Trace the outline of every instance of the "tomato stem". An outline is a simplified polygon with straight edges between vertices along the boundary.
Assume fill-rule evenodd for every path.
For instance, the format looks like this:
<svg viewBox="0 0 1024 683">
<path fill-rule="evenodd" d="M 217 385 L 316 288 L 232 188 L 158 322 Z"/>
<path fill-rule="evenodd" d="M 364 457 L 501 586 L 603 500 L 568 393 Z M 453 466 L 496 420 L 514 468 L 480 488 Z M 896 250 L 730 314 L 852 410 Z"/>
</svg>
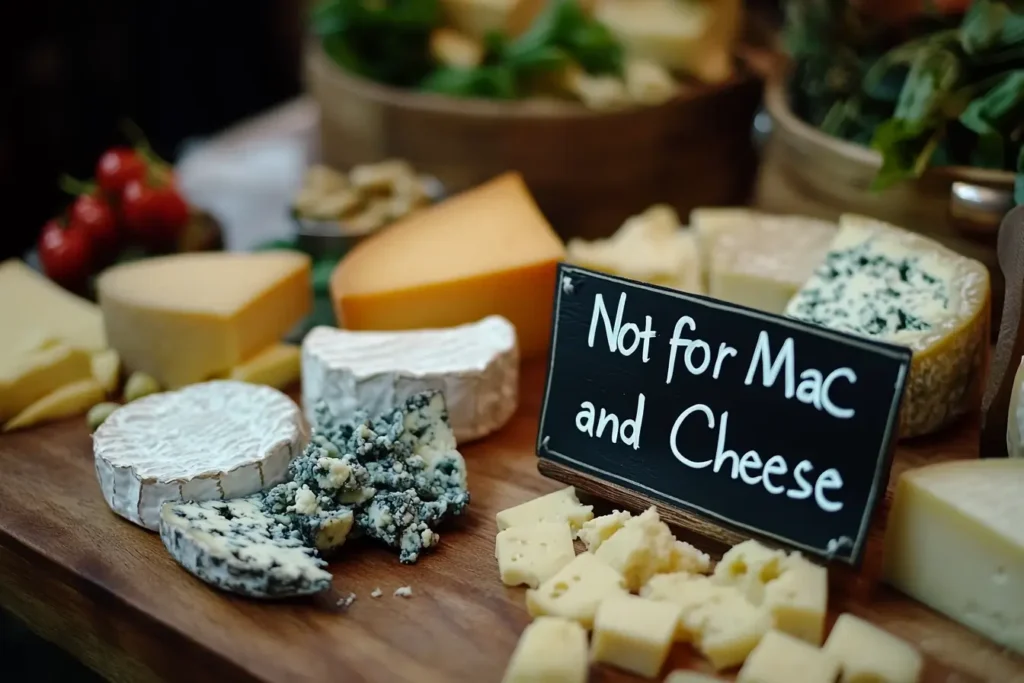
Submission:
<svg viewBox="0 0 1024 683">
<path fill-rule="evenodd" d="M 154 150 L 140 127 L 130 119 L 124 119 L 121 125 L 123 132 L 136 151 L 144 160 L 150 164 L 165 166 L 169 166 L 168 162 L 161 158 Z"/>
<path fill-rule="evenodd" d="M 90 182 L 79 180 L 67 174 L 63 174 L 59 180 L 59 186 L 61 190 L 72 196 L 91 195 L 96 192 L 96 185 Z"/>
</svg>

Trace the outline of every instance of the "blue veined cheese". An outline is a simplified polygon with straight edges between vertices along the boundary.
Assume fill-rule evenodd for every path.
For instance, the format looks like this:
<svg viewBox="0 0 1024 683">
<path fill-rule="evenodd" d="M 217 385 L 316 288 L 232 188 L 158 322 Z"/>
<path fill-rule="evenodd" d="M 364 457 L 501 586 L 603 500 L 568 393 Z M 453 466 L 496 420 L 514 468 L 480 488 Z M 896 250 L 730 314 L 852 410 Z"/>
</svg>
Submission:
<svg viewBox="0 0 1024 683">
<path fill-rule="evenodd" d="M 840 230 L 822 264 L 789 303 L 784 314 L 812 323 L 909 347 L 914 353 L 900 420 L 900 433 L 904 438 L 929 433 L 972 409 L 978 403 L 989 346 L 990 284 L 986 267 L 925 237 L 876 220 L 847 214 L 840 218 Z"/>
<path fill-rule="evenodd" d="M 262 495 L 223 501 L 165 503 L 161 508 L 159 530 L 162 541 L 174 559 L 197 578 L 222 590 L 250 597 L 265 598 L 281 598 L 319 593 L 331 587 L 332 575 L 324 569 L 326 565 L 313 548 L 306 546 L 296 531 L 264 512 Z"/>
</svg>

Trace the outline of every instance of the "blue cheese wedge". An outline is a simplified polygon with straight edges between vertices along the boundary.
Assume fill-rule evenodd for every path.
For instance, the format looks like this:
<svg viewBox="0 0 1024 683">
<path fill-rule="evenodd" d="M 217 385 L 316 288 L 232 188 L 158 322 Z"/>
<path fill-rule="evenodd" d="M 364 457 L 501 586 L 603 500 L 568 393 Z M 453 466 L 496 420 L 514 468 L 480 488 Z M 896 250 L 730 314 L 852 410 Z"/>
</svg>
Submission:
<svg viewBox="0 0 1024 683">
<path fill-rule="evenodd" d="M 786 315 L 826 327 L 909 347 L 914 355 L 901 415 L 900 433 L 904 438 L 933 432 L 968 411 L 978 402 L 988 351 L 990 285 L 988 272 L 984 264 L 960 255 L 927 238 L 869 218 L 847 215 L 840 218 L 840 229 L 821 266 L 787 305 Z"/>
<path fill-rule="evenodd" d="M 161 509 L 159 530 L 162 541 L 174 559 L 197 578 L 224 591 L 255 598 L 281 598 L 319 593 L 330 588 L 332 577 L 324 568 L 326 564 L 311 547 L 306 546 L 296 532 L 264 512 L 262 496 L 256 495 L 245 498 L 223 501 L 165 503 Z"/>
</svg>

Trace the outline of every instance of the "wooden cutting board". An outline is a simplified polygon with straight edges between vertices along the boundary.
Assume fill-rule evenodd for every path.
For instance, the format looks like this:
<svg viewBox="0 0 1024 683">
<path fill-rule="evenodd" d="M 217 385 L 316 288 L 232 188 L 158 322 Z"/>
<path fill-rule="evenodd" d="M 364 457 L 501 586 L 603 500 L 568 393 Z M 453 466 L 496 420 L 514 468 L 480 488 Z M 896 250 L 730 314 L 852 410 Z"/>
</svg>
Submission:
<svg viewBox="0 0 1024 683">
<path fill-rule="evenodd" d="M 494 556 L 495 512 L 561 486 L 537 473 L 534 447 L 545 366 L 536 363 L 524 369 L 520 410 L 502 432 L 465 448 L 473 499 L 468 516 L 443 529 L 441 546 L 414 566 L 399 565 L 396 554 L 375 546 L 353 542 L 342 559 L 332 564 L 335 590 L 314 600 L 262 603 L 215 592 L 179 568 L 164 549 L 158 537 L 113 515 L 102 500 L 95 477 L 89 436 L 81 418 L 0 437 L 0 605 L 113 681 L 264 681 L 277 683 L 364 681 L 497 683 L 528 617 L 522 588 L 506 588 L 499 582 Z M 927 683 L 1024 682 L 1024 661 L 909 599 L 883 588 L 871 601 L 834 605 L 834 612 L 851 611 L 914 643 L 928 655 Z M 977 456 L 977 427 L 971 420 L 936 437 L 899 449 L 896 472 L 930 460 Z M 697 654 L 680 644 L 666 668 L 708 669 Z M 590 681 L 641 680 L 605 667 L 594 667 Z M 352 591 L 358 598 L 346 612 L 337 603 Z M 410 598 L 393 597 L 395 588 L 411 586 Z M 384 594 L 376 600 L 369 595 L 378 586 Z"/>
</svg>

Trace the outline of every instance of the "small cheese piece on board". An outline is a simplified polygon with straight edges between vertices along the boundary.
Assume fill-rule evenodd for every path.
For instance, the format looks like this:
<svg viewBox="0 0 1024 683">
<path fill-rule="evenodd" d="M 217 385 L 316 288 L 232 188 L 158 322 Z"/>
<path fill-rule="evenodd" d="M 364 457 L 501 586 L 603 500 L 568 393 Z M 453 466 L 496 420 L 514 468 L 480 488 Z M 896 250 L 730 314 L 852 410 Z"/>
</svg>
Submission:
<svg viewBox="0 0 1024 683">
<path fill-rule="evenodd" d="M 691 212 L 691 226 L 696 232 L 701 245 L 708 281 L 708 294 L 715 298 L 780 315 L 790 300 L 824 260 L 837 231 L 835 223 L 799 216 L 774 216 L 744 209 L 700 208 Z"/>
<path fill-rule="evenodd" d="M 549 345 L 557 262 L 564 259 L 564 246 L 541 213 L 518 173 L 508 173 L 441 203 L 416 212 L 359 243 L 340 262 L 331 277 L 330 291 L 339 326 L 354 330 L 389 330 L 439 328 L 474 322 L 491 315 L 502 315 L 515 326 L 523 359 L 544 355 Z"/>
<path fill-rule="evenodd" d="M 616 595 L 602 601 L 595 616 L 593 637 L 591 647 L 591 661 L 607 664 L 649 678 L 657 677 L 664 664 L 673 640 L 679 609 L 671 603 L 653 601 L 631 595 Z"/>
<path fill-rule="evenodd" d="M 858 683 L 862 681 L 870 681 L 878 683 L 917 683 L 923 668 L 923 659 L 920 653 L 909 644 L 872 624 L 849 613 L 839 615 L 822 650 L 834 657 L 839 663 L 842 671 L 840 683 Z"/>
<path fill-rule="evenodd" d="M 104 400 L 104 390 L 95 379 L 89 377 L 62 386 L 34 402 L 4 424 L 3 431 L 10 431 L 81 414 L 87 411 L 93 406 Z"/>
<path fill-rule="evenodd" d="M 518 526 L 499 532 L 496 538 L 496 557 L 502 582 L 506 585 L 512 586 L 524 584 L 532 588 L 536 588 L 576 558 L 572 535 L 568 523 L 560 522 L 542 522 L 532 525 Z"/>
<path fill-rule="evenodd" d="M 1007 419 L 1007 450 L 1009 457 L 1016 458 L 1024 457 L 1024 407 L 1021 403 L 1022 393 L 1022 385 L 1024 385 L 1024 359 L 1022 359 L 1016 371 L 1012 387 L 1011 399 Z"/>
<path fill-rule="evenodd" d="M 518 35 L 528 27 L 546 3 L 546 0 L 440 0 L 439 4 L 442 14 L 444 24 L 482 41 L 492 32 L 496 32 L 513 37 Z"/>
<path fill-rule="evenodd" d="M 587 633 L 576 621 L 554 617 L 541 616 L 525 628 L 507 666 L 502 683 L 586 683 L 589 667 L 587 655 Z"/>
<path fill-rule="evenodd" d="M 430 388 L 443 392 L 451 425 L 459 444 L 485 436 L 501 428 L 511 417 L 517 408 L 519 363 L 516 331 L 510 322 L 499 316 L 490 316 L 474 323 L 442 329 L 384 332 L 357 332 L 326 327 L 315 327 L 302 342 L 303 401 L 310 424 L 315 424 L 313 407 L 323 400 L 333 416 L 346 421 L 362 410 L 374 416 L 400 405 L 410 396 Z"/>
<path fill-rule="evenodd" d="M 0 423 L 27 409 L 30 405 L 63 386 L 92 376 L 91 358 L 88 352 L 55 340 L 38 348 L 0 358 Z"/>
<path fill-rule="evenodd" d="M 526 603 L 529 614 L 534 617 L 549 615 L 575 620 L 588 629 L 592 628 L 596 612 L 600 603 L 607 598 L 617 594 L 628 595 L 622 576 L 616 571 L 590 553 L 581 553 L 561 570 L 535 589 L 527 589 Z"/>
<path fill-rule="evenodd" d="M 632 515 L 627 511 L 616 510 L 611 513 L 590 520 L 584 523 L 578 532 L 577 536 L 585 545 L 589 552 L 595 552 L 600 546 L 605 541 L 618 531 Z"/>
<path fill-rule="evenodd" d="M 711 676 L 699 673 L 683 670 L 671 672 L 666 678 L 664 683 L 724 683 L 721 679 Z"/>
<path fill-rule="evenodd" d="M 778 631 L 772 630 L 767 633 L 746 661 L 737 676 L 737 683 L 834 683 L 839 675 L 839 664 L 832 656 L 803 641 Z"/>
<path fill-rule="evenodd" d="M 797 552 L 783 560 L 781 576 L 765 584 L 763 605 L 773 618 L 776 629 L 802 639 L 815 646 L 820 646 L 823 641 L 828 600 L 828 578 L 826 568 L 808 560 Z"/>
<path fill-rule="evenodd" d="M 939 463 L 907 471 L 899 479 L 887 523 L 884 560 L 885 579 L 900 591 L 1016 652 L 1024 655 L 1024 495 L 1024 459 L 986 459 Z"/>
<path fill-rule="evenodd" d="M 289 344 L 275 344 L 254 356 L 240 365 L 233 367 L 227 378 L 234 380 L 264 385 L 283 390 L 299 381 L 301 372 L 301 351 L 298 346 Z"/>
<path fill-rule="evenodd" d="M 58 340 L 74 348 L 92 352 L 103 351 L 107 346 L 101 313 L 98 306 L 68 292 L 19 260 L 11 259 L 0 264 L 0 360 L 13 356 L 15 351 L 38 348 L 43 340 Z"/>
<path fill-rule="evenodd" d="M 304 546 L 296 534 L 278 520 L 263 511 L 261 495 L 222 501 L 188 502 L 168 502 L 159 510 L 159 529 L 161 540 L 174 559 L 197 578 L 222 590 L 249 597 L 262 598 L 281 598 L 319 593 L 330 588 L 332 577 L 314 549 Z"/>
<path fill-rule="evenodd" d="M 657 575 L 642 589 L 641 595 L 653 600 L 671 602 L 680 608 L 676 639 L 683 642 L 693 642 L 717 671 L 741 664 L 772 625 L 772 618 L 765 610 L 750 603 L 737 587 L 716 584 L 706 577 L 682 573 Z"/>
<path fill-rule="evenodd" d="M 673 70 L 691 75 L 705 82 L 716 83 L 729 79 L 733 73 L 731 50 L 739 28 L 742 4 L 737 0 L 719 0 L 715 2 L 678 2 L 674 0 L 598 0 L 595 7 L 595 18 L 604 23 L 623 46 L 628 54 L 652 60 Z"/>
<path fill-rule="evenodd" d="M 593 506 L 580 504 L 574 488 L 570 486 L 497 513 L 496 520 L 499 531 L 512 527 L 546 521 L 565 521 L 573 531 L 579 530 L 583 524 L 593 518 Z"/>
<path fill-rule="evenodd" d="M 305 439 L 300 410 L 288 396 L 269 387 L 228 380 L 197 384 L 180 390 L 154 394 L 125 405 L 105 420 L 92 437 L 96 471 L 104 498 L 114 512 L 153 531 L 159 526 L 160 507 L 165 501 L 227 499 L 255 494 L 285 479 L 290 461 L 302 452 Z"/>
<path fill-rule="evenodd" d="M 97 380 L 108 394 L 114 393 L 117 389 L 120 377 L 120 371 L 121 367 L 119 354 L 111 348 L 103 351 L 93 353 L 91 359 L 91 369 L 93 377 Z"/>
<path fill-rule="evenodd" d="M 933 432 L 978 405 L 989 351 L 990 283 L 986 265 L 961 255 L 921 235 L 868 218 L 844 214 L 840 219 L 840 229 L 823 263 L 787 306 L 785 314 L 814 324 L 909 347 L 914 353 L 900 416 L 900 436 L 909 437 Z"/>
<path fill-rule="evenodd" d="M 680 227 L 679 217 L 673 208 L 667 205 L 655 205 L 643 213 L 629 218 L 615 234 L 608 238 L 590 241 L 575 238 L 567 244 L 567 259 L 576 265 L 618 276 L 698 294 L 703 292 L 701 263 L 696 233 Z"/>
<path fill-rule="evenodd" d="M 713 579 L 716 583 L 736 586 L 753 604 L 762 604 L 766 585 L 780 576 L 786 556 L 785 552 L 769 548 L 755 540 L 750 539 L 730 548 L 715 567 Z"/>
<path fill-rule="evenodd" d="M 310 259 L 307 255 L 288 251 L 269 251 L 253 253 L 192 253 L 152 258 L 113 267 L 100 274 L 97 287 L 108 339 L 129 372 L 142 371 L 154 377 L 162 386 L 172 389 L 222 375 L 281 340 L 311 309 Z"/>
</svg>

